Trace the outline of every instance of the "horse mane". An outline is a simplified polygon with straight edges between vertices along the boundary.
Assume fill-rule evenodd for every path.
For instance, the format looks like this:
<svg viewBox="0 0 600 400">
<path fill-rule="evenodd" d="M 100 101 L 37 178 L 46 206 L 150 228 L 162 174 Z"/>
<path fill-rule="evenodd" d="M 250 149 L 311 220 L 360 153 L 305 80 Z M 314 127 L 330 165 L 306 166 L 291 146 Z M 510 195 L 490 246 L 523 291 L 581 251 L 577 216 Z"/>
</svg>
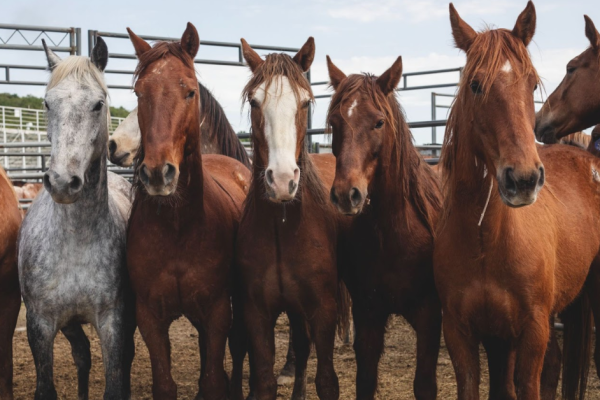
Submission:
<svg viewBox="0 0 600 400">
<path fill-rule="evenodd" d="M 591 136 L 581 131 L 580 132 L 576 132 L 568 135 L 560 139 L 559 142 L 561 144 L 569 145 L 580 148 L 586 150 L 588 147 L 592 138 Z"/>
<path fill-rule="evenodd" d="M 253 75 L 243 90 L 241 98 L 245 101 L 250 99 L 254 91 L 266 81 L 265 91 L 267 91 L 274 78 L 281 76 L 287 77 L 294 94 L 298 100 L 301 88 L 305 90 L 310 94 L 310 99 L 314 102 L 314 97 L 309 83 L 300 67 L 289 55 L 281 53 L 274 53 L 266 56 L 265 61 L 254 71 Z M 301 148 L 298 165 L 301 172 L 299 184 L 295 201 L 301 201 L 305 190 L 309 191 L 311 196 L 320 207 L 330 207 L 328 192 L 319 176 L 318 172 L 311 159 L 304 139 L 300 144 Z M 264 187 L 260 192 L 263 182 L 261 178 L 264 174 L 265 168 L 264 161 L 260 159 L 259 152 L 255 150 L 260 144 L 256 135 L 251 135 L 251 141 L 253 150 L 253 177 L 245 203 L 244 215 L 252 213 L 256 205 L 256 201 L 259 196 L 264 197 Z M 298 112 L 296 126 L 305 130 L 307 121 Z M 261 129 L 265 124 L 261 119 L 260 123 Z"/>
<path fill-rule="evenodd" d="M 441 207 L 438 182 L 434 172 L 422 162 L 422 158 L 414 146 L 412 134 L 406 122 L 403 110 L 397 98 L 395 91 L 386 96 L 376 82 L 377 77 L 371 74 L 353 74 L 343 81 L 332 97 L 326 118 L 327 128 L 331 131 L 330 117 L 334 111 L 338 110 L 345 101 L 359 91 L 369 97 L 377 109 L 384 113 L 386 122 L 394 133 L 391 142 L 391 148 L 384 149 L 382 153 L 389 154 L 389 157 L 380 156 L 383 161 L 379 171 L 384 187 L 398 192 L 379 200 L 390 205 L 385 209 L 396 209 L 399 198 L 403 201 L 404 211 L 410 205 L 414 206 L 416 212 L 429 231 L 433 234 L 435 225 L 435 211 Z M 404 213 L 406 220 L 409 213 Z M 340 113 L 344 119 L 344 113 Z"/>
<path fill-rule="evenodd" d="M 99 85 L 105 96 L 108 96 L 108 89 L 103 74 L 91 61 L 90 57 L 78 56 L 70 56 L 64 59 L 63 59 L 52 69 L 49 82 L 46 88 L 46 92 L 57 86 L 60 82 L 69 77 L 73 77 L 80 85 L 90 86 Z"/>
<path fill-rule="evenodd" d="M 446 128 L 440 163 L 442 168 L 442 176 L 445 204 L 442 221 L 450 214 L 450 205 L 461 185 L 470 184 L 474 186 L 489 186 L 489 179 L 493 179 L 486 171 L 486 164 L 483 156 L 476 151 L 473 142 L 476 138 L 471 135 L 471 121 L 477 118 L 475 111 L 468 102 L 470 97 L 470 84 L 475 80 L 476 74 L 484 74 L 478 76 L 480 85 L 483 89 L 485 94 L 475 101 L 487 101 L 489 91 L 485 91 L 496 79 L 507 60 L 511 63 L 514 79 L 518 81 L 533 74 L 537 82 L 541 81 L 531 61 L 529 52 L 522 41 L 506 29 L 487 29 L 477 35 L 467 53 L 467 59 L 453 105 L 450 112 Z M 473 176 L 479 177 L 474 181 Z"/>
<path fill-rule="evenodd" d="M 170 54 L 178 59 L 183 63 L 185 67 L 195 70 L 194 65 L 194 61 L 190 55 L 181 47 L 181 43 L 179 42 L 158 41 L 148 50 L 138 56 L 138 64 L 134 72 L 134 81 L 138 79 L 141 74 L 145 71 L 148 66 Z"/>
<path fill-rule="evenodd" d="M 202 129 L 207 129 L 210 133 L 211 140 L 217 140 L 221 150 L 221 154 L 231 157 L 243 163 L 246 167 L 251 168 L 249 157 L 243 145 L 237 136 L 227 118 L 223 109 L 219 103 L 209 90 L 198 81 L 199 87 L 200 105 L 201 109 Z"/>
</svg>

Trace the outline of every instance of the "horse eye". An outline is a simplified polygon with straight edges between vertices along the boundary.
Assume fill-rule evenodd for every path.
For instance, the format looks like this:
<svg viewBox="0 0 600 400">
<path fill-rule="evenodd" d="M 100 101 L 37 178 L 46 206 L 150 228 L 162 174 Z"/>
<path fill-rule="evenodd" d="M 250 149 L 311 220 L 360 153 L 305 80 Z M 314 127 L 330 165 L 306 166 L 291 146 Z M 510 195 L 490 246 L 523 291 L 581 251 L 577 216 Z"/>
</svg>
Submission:
<svg viewBox="0 0 600 400">
<path fill-rule="evenodd" d="M 49 106 L 47 102 L 47 101 L 44 100 L 44 104 L 46 109 L 49 110 L 50 110 Z"/>
<path fill-rule="evenodd" d="M 375 126 L 375 129 L 379 129 L 383 126 L 385 121 L 382 119 L 380 120 L 379 120 Z"/>
<path fill-rule="evenodd" d="M 311 102 L 310 100 L 308 101 L 307 101 L 303 104 L 303 108 L 305 108 L 305 109 L 309 107 Z"/>
<path fill-rule="evenodd" d="M 572 74 L 576 69 L 576 67 L 571 66 L 567 66 L 567 74 Z"/>
<path fill-rule="evenodd" d="M 470 86 L 471 89 L 474 94 L 481 94 L 483 91 L 479 82 L 474 81 L 474 82 L 471 83 Z"/>
<path fill-rule="evenodd" d="M 195 95 L 196 91 L 194 90 L 193 90 L 189 92 L 186 98 L 189 99 L 193 98 Z"/>
<path fill-rule="evenodd" d="M 535 92 L 538 88 L 538 84 L 535 84 L 533 92 L 534 91 Z"/>
<path fill-rule="evenodd" d="M 253 99 L 252 99 L 248 102 L 250 103 L 250 107 L 253 108 L 258 108 L 260 107 L 257 101 Z"/>
<path fill-rule="evenodd" d="M 102 101 L 100 101 L 94 106 L 93 111 L 97 111 L 101 110 L 104 104 L 105 104 L 104 101 L 100 100 Z"/>
</svg>

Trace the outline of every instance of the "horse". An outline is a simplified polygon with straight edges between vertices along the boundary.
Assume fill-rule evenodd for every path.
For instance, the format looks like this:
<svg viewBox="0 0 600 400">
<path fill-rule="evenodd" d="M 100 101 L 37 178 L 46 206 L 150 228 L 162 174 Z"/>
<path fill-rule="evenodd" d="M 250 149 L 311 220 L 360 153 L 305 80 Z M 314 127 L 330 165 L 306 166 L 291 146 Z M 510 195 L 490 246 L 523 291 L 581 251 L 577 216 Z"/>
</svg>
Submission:
<svg viewBox="0 0 600 400">
<path fill-rule="evenodd" d="M 102 350 L 106 383 L 104 399 L 130 398 L 130 370 L 134 355 L 133 335 L 135 330 L 134 304 L 126 266 L 125 243 L 126 226 L 131 204 L 129 200 L 130 184 L 120 176 L 108 172 L 106 158 L 108 135 L 108 91 L 103 75 L 108 59 L 108 50 L 103 40 L 99 37 L 90 57 L 72 56 L 62 60 L 43 43 L 51 73 L 44 100 L 48 121 L 48 138 L 51 143 L 51 162 L 43 178 L 44 188 L 31 205 L 23 221 L 18 240 L 18 259 L 21 290 L 27 313 L 27 334 L 37 373 L 36 400 L 58 398 L 53 381 L 53 341 L 59 329 L 71 343 L 73 357 L 77 368 L 79 399 L 87 399 L 91 363 L 89 342 L 82 328 L 81 323 L 91 323 L 98 333 Z"/>
<path fill-rule="evenodd" d="M 222 155 L 202 155 L 198 86 L 193 60 L 199 49 L 200 41 L 196 28 L 189 22 L 179 42 L 156 42 L 152 47 L 127 28 L 139 62 L 135 71 L 135 93 L 138 98 L 138 118 L 141 136 L 140 146 L 135 159 L 134 187 L 135 197 L 127 233 L 127 260 L 133 288 L 136 296 L 136 311 L 138 326 L 150 354 L 153 380 L 152 390 L 154 399 L 176 399 L 177 388 L 171 374 L 169 328 L 173 320 L 185 316 L 198 331 L 201 360 L 198 399 L 219 400 L 226 398 L 227 377 L 223 365 L 225 347 L 231 323 L 232 272 L 234 245 L 246 190 L 250 183 L 250 172 L 241 162 Z"/>
<path fill-rule="evenodd" d="M 0 400 L 13 400 L 13 369 L 12 340 L 21 305 L 21 299 L 18 275 L 16 242 L 21 222 L 21 215 L 19 210 L 17 197 L 12 185 L 4 169 L 0 166 L 0 208 L 3 219 L 0 234 L 0 305 L 0 362 Z"/>
<path fill-rule="evenodd" d="M 592 137 L 584 132 L 579 131 L 574 133 L 573 133 L 563 137 L 558 141 L 559 144 L 563 144 L 577 147 L 585 150 L 589 147 Z"/>
<path fill-rule="evenodd" d="M 200 127 L 202 136 L 201 141 L 202 145 L 201 150 L 203 154 L 220 154 L 232 157 L 241 162 L 249 168 L 251 167 L 248 155 L 243 145 L 237 138 L 221 106 L 212 94 L 206 87 L 199 83 L 199 107 L 201 115 Z M 112 163 L 122 167 L 131 167 L 140 143 L 140 133 L 137 106 L 117 128 L 109 140 L 109 159 Z"/>
<path fill-rule="evenodd" d="M 586 388 L 591 332 L 590 306 L 594 312 L 596 327 L 600 329 L 599 269 L 600 229 L 600 191 L 599 162 L 585 151 L 569 146 L 536 146 L 532 133 L 535 121 L 533 94 L 540 81 L 526 48 L 535 33 L 536 13 L 532 2 L 528 2 L 512 30 L 488 29 L 478 33 L 461 19 L 454 6 L 450 3 L 450 21 L 456 46 L 467 53 L 466 63 L 456 99 L 450 113 L 441 156 L 444 203 L 436 231 L 434 254 L 434 275 L 443 310 L 443 333 L 456 375 L 458 399 L 478 399 L 480 378 L 479 343 L 483 344 L 488 356 L 491 399 L 524 399 L 554 398 L 557 387 L 547 384 L 547 379 L 558 381 L 559 371 L 542 371 L 546 352 L 560 351 L 548 347 L 553 316 L 560 312 L 565 325 L 563 368 L 563 399 L 583 398 Z"/>
<path fill-rule="evenodd" d="M 351 294 L 353 316 L 356 332 L 354 347 L 357 362 L 356 399 L 374 399 L 377 386 L 379 361 L 383 351 L 385 328 L 390 315 L 395 313 L 405 317 L 417 334 L 417 367 L 413 385 L 415 397 L 420 400 L 435 399 L 437 394 L 436 371 L 441 332 L 441 307 L 434 284 L 433 265 L 434 228 L 441 205 L 441 194 L 437 175 L 422 158 L 413 145 L 413 139 L 395 94 L 395 89 L 402 75 L 402 61 L 400 56 L 379 78 L 371 74 L 354 74 L 347 76 L 326 56 L 331 86 L 334 92 L 327 116 L 327 123 L 332 131 L 332 149 L 336 159 L 335 179 L 330 191 L 330 199 L 340 214 L 351 215 L 351 228 L 341 250 L 346 268 L 343 272 L 343 279 Z"/>
<path fill-rule="evenodd" d="M 275 347 L 274 340 L 274 325 L 279 314 L 286 312 L 289 316 L 295 360 L 295 379 L 292 399 L 304 399 L 306 395 L 306 368 L 311 341 L 315 344 L 317 356 L 316 390 L 320 399 L 339 399 L 339 385 L 333 362 L 333 351 L 337 324 L 343 326 L 348 314 L 348 307 L 338 275 L 337 238 L 344 226 L 329 203 L 326 189 L 333 180 L 335 162 L 331 155 L 308 155 L 306 143 L 307 112 L 314 99 L 310 84 L 303 74 L 308 71 L 314 59 L 315 45 L 311 36 L 296 55 L 268 54 L 264 60 L 241 38 L 242 53 L 252 73 L 241 97 L 249 103 L 252 129 L 253 161 L 252 181 L 241 220 L 235 254 L 245 323 L 251 349 L 251 365 L 254 370 L 256 395 L 258 399 L 275 399 L 277 395 L 277 383 L 273 373 Z"/>
<path fill-rule="evenodd" d="M 590 43 L 590 47 L 569 62 L 566 68 L 566 74 L 561 83 L 548 98 L 536 116 L 535 134 L 538 141 L 549 144 L 555 143 L 564 136 L 576 131 L 585 129 L 600 123 L 600 81 L 598 77 L 600 73 L 600 34 L 591 19 L 585 14 L 585 33 Z"/>
</svg>

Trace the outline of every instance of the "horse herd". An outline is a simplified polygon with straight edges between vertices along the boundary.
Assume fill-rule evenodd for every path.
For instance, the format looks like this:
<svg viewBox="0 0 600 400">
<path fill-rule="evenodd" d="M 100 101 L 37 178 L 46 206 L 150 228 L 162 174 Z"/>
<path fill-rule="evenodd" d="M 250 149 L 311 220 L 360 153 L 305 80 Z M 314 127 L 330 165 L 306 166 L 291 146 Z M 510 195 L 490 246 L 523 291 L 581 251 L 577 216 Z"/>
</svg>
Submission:
<svg viewBox="0 0 600 400">
<path fill-rule="evenodd" d="M 439 170 L 428 167 L 416 150 L 395 91 L 403 72 L 400 56 L 381 76 L 344 73 L 327 57 L 330 82 L 334 92 L 326 119 L 333 136 L 333 154 L 308 154 L 306 143 L 307 116 L 314 97 L 305 75 L 314 60 L 315 42 L 310 37 L 295 56 L 271 53 L 262 59 L 242 38 L 242 53 L 253 75 L 242 92 L 250 107 L 253 153 L 251 162 L 212 94 L 198 82 L 193 61 L 201 44 L 195 27 L 189 22 L 180 42 L 148 43 L 127 29 L 138 59 L 134 88 L 139 107 L 124 127 L 133 134 L 108 138 L 108 92 L 103 75 L 108 59 L 107 45 L 99 37 L 90 57 L 72 56 L 62 60 L 44 45 L 51 74 L 45 97 L 52 158 L 43 185 L 22 223 L 12 185 L 4 173 L 0 174 L 0 204 L 3 214 L 0 238 L 0 399 L 12 399 L 12 338 L 22 298 L 27 310 L 27 334 L 37 373 L 36 399 L 57 399 L 53 378 L 53 341 L 59 329 L 70 342 L 77 371 L 79 399 L 87 399 L 91 359 L 89 342 L 80 324 L 91 323 L 99 334 L 106 380 L 104 399 L 129 399 L 134 330 L 138 328 L 150 353 L 154 399 L 176 399 L 178 390 L 171 374 L 169 325 L 184 315 L 198 331 L 201 364 L 197 400 L 243 399 L 242 382 L 245 353 L 250 354 L 250 398 L 274 400 L 278 396 L 274 367 L 274 325 L 281 312 L 289 316 L 295 376 L 292 400 L 306 398 L 306 366 L 312 345 L 317 352 L 316 390 L 320 399 L 340 398 L 333 353 L 336 331 L 347 331 L 351 311 L 355 329 L 356 399 L 374 399 L 386 325 L 391 314 L 403 315 L 418 337 L 414 395 L 419 400 L 437 398 L 436 370 L 442 330 L 455 372 L 459 400 L 478 399 L 480 379 L 479 345 L 487 351 L 491 399 L 555 399 L 562 367 L 562 399 L 585 398 L 593 325 L 600 329 L 600 192 L 599 130 L 586 151 L 565 145 L 541 146 L 533 138 L 552 144 L 568 134 L 600 123 L 600 34 L 586 15 L 586 35 L 592 45 L 567 65 L 567 75 L 536 116 L 532 94 L 540 82 L 527 50 L 536 28 L 536 11 L 530 1 L 512 29 L 474 31 L 450 4 L 450 19 L 455 45 L 466 53 L 466 64 L 448 122 Z M 116 164 L 134 166 L 133 184 L 107 170 L 107 156 Z M 558 314 L 566 327 L 561 351 L 552 326 Z M 223 370 L 227 342 L 234 366 L 230 376 Z M 600 365 L 600 345 L 597 341 L 594 360 Z"/>
</svg>

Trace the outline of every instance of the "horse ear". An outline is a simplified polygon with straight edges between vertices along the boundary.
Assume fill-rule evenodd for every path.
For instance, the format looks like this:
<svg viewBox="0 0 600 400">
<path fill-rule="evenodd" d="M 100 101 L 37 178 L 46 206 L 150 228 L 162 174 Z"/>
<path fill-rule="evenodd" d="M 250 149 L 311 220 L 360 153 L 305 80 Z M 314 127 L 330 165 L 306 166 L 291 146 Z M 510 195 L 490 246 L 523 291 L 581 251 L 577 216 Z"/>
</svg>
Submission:
<svg viewBox="0 0 600 400">
<path fill-rule="evenodd" d="M 452 33 L 455 41 L 456 47 L 466 52 L 467 52 L 477 36 L 477 32 L 461 18 L 451 2 L 449 6 L 450 16 L 450 20 L 452 29 Z"/>
<path fill-rule="evenodd" d="M 42 40 L 42 44 L 46 54 L 49 69 L 52 71 L 61 60 L 46 44 L 45 40 L 43 38 Z"/>
<path fill-rule="evenodd" d="M 346 79 L 347 77 L 338 67 L 334 65 L 329 56 L 327 55 L 326 57 L 331 86 L 336 90 L 338 88 L 342 81 Z"/>
<path fill-rule="evenodd" d="M 518 18 L 514 28 L 512 32 L 514 36 L 522 40 L 525 46 L 528 46 L 532 39 L 534 35 L 536 27 L 536 13 L 534 5 L 532 1 L 530 0 L 527 4 L 526 8 L 522 11 Z"/>
<path fill-rule="evenodd" d="M 265 62 L 251 47 L 242 37 L 241 41 L 242 51 L 244 58 L 249 66 L 252 72 L 253 72 Z"/>
<path fill-rule="evenodd" d="M 101 71 L 104 71 L 107 65 L 109 55 L 107 46 L 105 42 L 101 37 L 97 37 L 97 41 L 92 51 L 91 60 L 94 65 Z"/>
<path fill-rule="evenodd" d="M 400 81 L 402 74 L 402 58 L 403 57 L 399 56 L 392 66 L 379 77 L 376 82 L 380 87 L 383 92 L 386 96 L 390 93 L 396 88 Z"/>
<path fill-rule="evenodd" d="M 587 37 L 589 40 L 592 47 L 593 48 L 597 50 L 600 49 L 600 34 L 596 28 L 592 20 L 586 15 L 584 15 L 584 17 L 586 24 L 585 32 Z"/>
<path fill-rule="evenodd" d="M 128 27 L 125 29 L 127 29 L 130 39 L 134 47 L 136 54 L 137 57 L 140 58 L 142 54 L 151 49 L 151 47 L 146 41 L 142 39 L 138 36 Z"/>
<path fill-rule="evenodd" d="M 198 52 L 200 45 L 200 40 L 199 35 L 194 25 L 188 22 L 187 27 L 181 38 L 181 45 L 184 50 L 194 59 Z"/>
<path fill-rule="evenodd" d="M 304 72 L 307 72 L 310 68 L 313 62 L 315 53 L 315 45 L 313 37 L 309 37 L 307 41 L 293 58 L 294 61 L 301 67 Z"/>
</svg>

